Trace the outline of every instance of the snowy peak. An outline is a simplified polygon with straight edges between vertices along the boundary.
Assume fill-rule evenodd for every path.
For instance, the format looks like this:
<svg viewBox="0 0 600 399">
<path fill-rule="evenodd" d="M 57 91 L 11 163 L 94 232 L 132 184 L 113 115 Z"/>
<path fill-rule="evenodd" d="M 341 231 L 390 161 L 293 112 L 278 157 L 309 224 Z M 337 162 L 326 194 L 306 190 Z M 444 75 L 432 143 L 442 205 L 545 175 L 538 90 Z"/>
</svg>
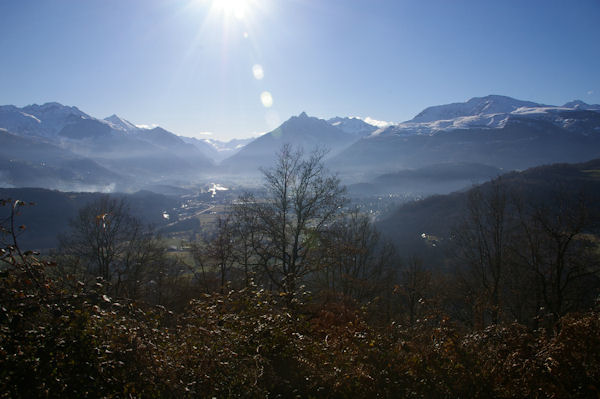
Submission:
<svg viewBox="0 0 600 399">
<path fill-rule="evenodd" d="M 203 141 L 210 145 L 218 151 L 235 151 L 241 149 L 256 138 L 252 137 L 251 138 L 239 139 L 232 139 L 228 141 L 222 141 L 214 139 L 204 139 Z"/>
<path fill-rule="evenodd" d="M 332 156 L 358 140 L 359 138 L 346 132 L 323 119 L 309 116 L 304 112 L 297 116 L 293 116 L 274 130 L 258 137 L 243 147 L 235 154 L 223 161 L 222 166 L 229 172 L 253 172 L 258 171 L 260 167 L 267 167 L 273 164 L 276 155 L 283 144 L 289 144 L 297 148 L 301 148 L 305 151 L 310 151 L 315 148 L 322 148 L 328 150 L 328 156 Z"/>
<path fill-rule="evenodd" d="M 351 134 L 337 126 L 334 126 L 327 121 L 316 117 L 308 116 L 304 111 L 298 116 L 293 116 L 273 131 L 262 136 L 256 139 L 253 143 L 258 142 L 264 139 L 273 138 L 300 145 L 306 148 L 310 148 L 319 145 L 319 141 L 323 141 L 322 145 L 332 148 L 337 147 L 340 143 L 344 143 L 358 139 L 359 136 Z M 307 142 L 311 142 L 310 146 Z"/>
<path fill-rule="evenodd" d="M 596 126 L 596 121 L 599 116 L 595 114 L 600 110 L 600 105 L 590 105 L 578 100 L 567 103 L 563 106 L 545 105 L 532 102 L 519 100 L 505 96 L 492 95 L 484 97 L 475 97 L 463 103 L 455 103 L 430 107 L 424 110 L 413 119 L 373 133 L 373 135 L 388 134 L 407 136 L 415 134 L 430 135 L 440 131 L 444 131 L 460 129 L 495 129 L 505 127 L 507 123 L 538 123 L 533 120 L 546 122 L 571 131 L 582 130 L 590 131 L 589 126 Z"/>
<path fill-rule="evenodd" d="M 65 106 L 55 102 L 40 105 L 34 104 L 20 108 L 13 106 L 4 106 L 0 107 L 0 126 L 12 132 L 30 136 L 53 137 L 67 125 L 73 123 L 86 119 L 92 119 L 89 115 L 85 114 L 76 107 Z"/>
<path fill-rule="evenodd" d="M 463 103 L 454 103 L 443 105 L 428 107 L 408 122 L 416 123 L 429 122 L 444 120 L 449 120 L 461 117 L 466 117 L 493 114 L 503 114 L 510 113 L 522 107 L 540 107 L 544 105 L 532 102 L 519 100 L 510 97 L 497 95 L 489 95 L 485 97 L 475 97 Z"/>
<path fill-rule="evenodd" d="M 361 119 L 357 117 L 335 117 L 327 120 L 327 122 L 345 132 L 358 137 L 362 137 L 370 135 L 373 132 L 379 128 L 367 123 Z"/>
<path fill-rule="evenodd" d="M 67 123 L 83 119 L 91 119 L 91 117 L 74 106 L 66 106 L 56 102 L 51 102 L 40 105 L 34 104 L 22 108 L 21 111 L 35 117 L 41 121 L 43 125 L 49 129 L 58 131 Z"/>
<path fill-rule="evenodd" d="M 588 104 L 580 100 L 574 100 L 564 104 L 563 107 L 581 110 L 585 110 L 600 111 L 600 104 Z"/>
<path fill-rule="evenodd" d="M 128 133 L 137 131 L 139 128 L 130 122 L 114 114 L 104 119 L 104 120 L 110 123 L 114 129 L 123 131 Z"/>
<path fill-rule="evenodd" d="M 89 118 L 89 116 L 74 106 L 66 106 L 61 104 L 57 102 L 49 102 L 41 105 L 35 104 L 29 105 L 22 108 L 22 111 L 37 117 L 46 117 L 46 118 L 54 116 L 54 117 L 65 116 L 71 115 L 78 116 Z"/>
</svg>

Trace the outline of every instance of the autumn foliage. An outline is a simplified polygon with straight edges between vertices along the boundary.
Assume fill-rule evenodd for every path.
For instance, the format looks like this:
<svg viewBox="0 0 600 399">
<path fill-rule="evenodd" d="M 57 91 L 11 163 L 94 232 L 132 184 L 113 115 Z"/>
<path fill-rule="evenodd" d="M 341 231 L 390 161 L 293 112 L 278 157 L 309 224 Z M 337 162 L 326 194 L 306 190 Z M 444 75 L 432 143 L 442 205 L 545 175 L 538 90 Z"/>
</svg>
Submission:
<svg viewBox="0 0 600 399">
<path fill-rule="evenodd" d="M 8 397 L 310 397 L 596 397 L 600 378 L 600 312 L 592 311 L 564 316 L 553 331 L 533 330 L 518 324 L 492 325 L 481 331 L 468 331 L 445 317 L 434 315 L 419 320 L 410 327 L 394 323 L 371 323 L 365 309 L 340 303 L 317 304 L 304 297 L 291 305 L 281 294 L 253 288 L 201 296 L 191 302 L 184 312 L 176 315 L 161 307 L 148 307 L 108 297 L 101 281 L 92 288 L 66 291 L 59 282 L 47 278 L 45 268 L 52 268 L 27 255 L 19 263 L 5 267 L 0 279 L 1 307 L 0 319 L 0 397 Z M 27 278 L 28 271 L 36 270 L 39 279 L 35 283 Z"/>
</svg>

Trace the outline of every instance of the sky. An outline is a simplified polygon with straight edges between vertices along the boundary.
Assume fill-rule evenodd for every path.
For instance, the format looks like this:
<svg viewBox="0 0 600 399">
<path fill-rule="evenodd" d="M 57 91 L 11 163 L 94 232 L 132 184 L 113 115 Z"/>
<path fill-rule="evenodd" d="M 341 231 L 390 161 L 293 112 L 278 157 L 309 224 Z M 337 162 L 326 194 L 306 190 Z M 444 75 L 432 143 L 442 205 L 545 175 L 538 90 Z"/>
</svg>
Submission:
<svg viewBox="0 0 600 399">
<path fill-rule="evenodd" d="M 0 1 L 0 104 L 24 105 L 54 101 L 74 106 L 95 117 L 104 118 L 114 113 L 138 125 L 159 125 L 179 135 L 225 140 L 255 136 L 269 131 L 293 115 L 304 112 L 316 117 L 353 116 L 391 122 L 406 121 L 428 106 L 465 101 L 472 97 L 498 94 L 557 106 L 574 99 L 600 104 L 600 1 L 508 0 L 496 1 L 468 0 L 40 0 Z"/>
</svg>

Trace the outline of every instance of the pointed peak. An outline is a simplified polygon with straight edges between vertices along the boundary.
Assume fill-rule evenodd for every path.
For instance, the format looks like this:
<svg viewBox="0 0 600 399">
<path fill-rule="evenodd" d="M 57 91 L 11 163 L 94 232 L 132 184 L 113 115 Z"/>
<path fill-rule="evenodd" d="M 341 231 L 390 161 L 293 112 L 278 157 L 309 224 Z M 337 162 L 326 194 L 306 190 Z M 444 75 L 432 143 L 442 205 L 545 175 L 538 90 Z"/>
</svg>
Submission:
<svg viewBox="0 0 600 399">
<path fill-rule="evenodd" d="M 564 104 L 564 107 L 571 108 L 579 108 L 588 106 L 588 104 L 580 100 L 576 99 L 576 100 L 571 101 Z"/>
<path fill-rule="evenodd" d="M 600 104 L 589 104 L 584 102 L 584 101 L 576 99 L 576 100 L 571 101 L 564 104 L 563 107 L 567 108 L 571 108 L 577 110 L 588 110 L 599 111 L 600 109 Z"/>
<path fill-rule="evenodd" d="M 128 121 L 122 118 L 115 114 L 112 114 L 111 116 L 104 118 L 104 120 L 110 123 L 116 128 L 119 130 L 122 130 L 127 132 L 134 131 L 138 130 L 138 129 L 135 125 Z"/>
<path fill-rule="evenodd" d="M 306 111 L 305 113 L 304 111 L 300 113 L 298 117 L 301 118 L 308 118 L 308 114 L 307 116 Z"/>
</svg>

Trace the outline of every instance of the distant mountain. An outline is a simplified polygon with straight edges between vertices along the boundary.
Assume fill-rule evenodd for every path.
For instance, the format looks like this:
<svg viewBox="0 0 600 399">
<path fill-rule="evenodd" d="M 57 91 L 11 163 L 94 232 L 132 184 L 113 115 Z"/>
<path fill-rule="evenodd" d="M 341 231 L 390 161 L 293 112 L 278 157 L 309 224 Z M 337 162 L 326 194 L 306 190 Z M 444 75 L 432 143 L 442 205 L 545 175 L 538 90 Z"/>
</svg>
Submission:
<svg viewBox="0 0 600 399">
<path fill-rule="evenodd" d="M 207 157 L 218 163 L 227 158 L 235 154 L 246 145 L 256 138 L 238 139 L 234 139 L 227 141 L 223 141 L 212 139 L 200 139 L 180 136 L 181 139 L 187 143 L 192 144 L 202 152 Z"/>
<path fill-rule="evenodd" d="M 206 142 L 213 146 L 217 151 L 218 154 L 216 160 L 220 162 L 221 161 L 226 158 L 233 155 L 238 152 L 244 147 L 256 139 L 256 137 L 249 137 L 251 138 L 239 139 L 232 139 L 228 141 L 224 141 L 213 139 L 206 139 Z"/>
<path fill-rule="evenodd" d="M 0 106 L 0 128 L 3 128 L 10 132 L 22 135 L 43 137 L 50 138 L 55 137 L 67 124 L 90 117 L 75 107 L 68 107 L 54 102 L 41 105 L 34 104 L 22 108 L 18 108 L 12 105 Z"/>
<path fill-rule="evenodd" d="M 364 137 L 369 135 L 378 129 L 378 127 L 369 124 L 359 118 L 353 117 L 354 118 L 346 117 L 335 117 L 327 120 L 331 125 L 337 127 L 345 132 L 353 135 L 359 137 Z"/>
<path fill-rule="evenodd" d="M 590 105 L 576 99 L 561 106 L 546 105 L 497 95 L 469 99 L 465 102 L 429 107 L 407 122 L 379 128 L 359 118 L 336 117 L 326 120 L 310 117 L 305 113 L 292 117 L 276 129 L 255 139 L 233 140 L 226 142 L 181 137 L 160 127 L 149 129 L 139 127 L 116 114 L 99 120 L 76 108 L 54 102 L 20 108 L 12 105 L 0 106 L 0 130 L 30 141 L 21 146 L 22 150 L 9 154 L 5 150 L 1 172 L 6 185 L 30 184 L 35 181 L 60 182 L 56 187 L 88 185 L 130 184 L 130 191 L 146 186 L 170 186 L 183 181 L 191 182 L 217 174 L 241 176 L 257 175 L 260 167 L 270 167 L 282 145 L 287 142 L 308 152 L 317 147 L 328 149 L 327 165 L 349 181 L 376 184 L 372 179 L 386 173 L 397 173 L 403 169 L 416 169 L 438 164 L 474 163 L 507 170 L 521 169 L 536 165 L 555 162 L 576 162 L 600 157 L 600 105 Z M 53 146 L 47 154 L 54 154 L 60 149 L 65 157 L 78 157 L 74 163 L 83 167 L 83 171 L 76 170 L 73 163 L 58 162 L 46 165 L 42 172 L 36 163 L 44 153 L 35 149 L 45 145 Z M 90 177 L 93 169 L 101 175 L 97 179 Z M 0 140 L 11 141 L 16 139 L 3 135 Z"/>
<path fill-rule="evenodd" d="M 470 162 L 486 164 L 508 170 L 521 169 L 541 164 L 557 162 L 580 162 L 600 156 L 600 112 L 582 109 L 580 105 L 572 108 L 542 105 L 501 96 L 490 96 L 472 99 L 467 102 L 427 108 L 412 120 L 377 131 L 373 134 L 358 141 L 330 161 L 332 169 L 352 173 L 381 173 L 447 162 Z"/>
<path fill-rule="evenodd" d="M 563 105 L 563 107 L 584 110 L 589 110 L 600 111 L 600 104 L 588 104 L 580 100 L 574 100 Z"/>
<path fill-rule="evenodd" d="M 113 129 L 117 130 L 121 130 L 125 132 L 136 132 L 141 129 L 130 122 L 114 114 L 106 118 L 103 119 L 111 124 Z"/>
<path fill-rule="evenodd" d="M 158 127 L 151 129 L 142 129 L 137 131 L 135 137 L 152 144 L 165 151 L 169 151 L 187 162 L 193 167 L 206 170 L 213 166 L 213 162 L 195 146 L 185 142 L 182 138 L 160 127 Z"/>
<path fill-rule="evenodd" d="M 463 103 L 454 103 L 429 107 L 424 110 L 408 122 L 419 123 L 454 119 L 460 117 L 487 114 L 504 114 L 512 112 L 522 107 L 539 107 L 543 105 L 534 102 L 518 100 L 510 97 L 497 95 L 489 95 L 485 97 L 475 97 Z"/>
<path fill-rule="evenodd" d="M 0 128 L 0 187 L 31 187 L 56 188 L 67 191 L 110 191 L 118 188 L 122 188 L 128 183 L 124 177 L 105 168 L 88 158 L 77 155 L 63 148 L 28 137 L 20 137 Z"/>
<path fill-rule="evenodd" d="M 81 119 L 76 119 L 66 124 L 57 134 L 57 136 L 72 139 L 79 140 L 88 138 L 109 140 L 113 130 L 110 125 L 99 120 L 90 118 L 79 118 Z"/>
<path fill-rule="evenodd" d="M 54 153 L 59 148 L 82 159 L 87 159 L 87 165 L 94 165 L 109 170 L 112 180 L 127 181 L 135 187 L 154 182 L 159 182 L 182 178 L 193 179 L 202 174 L 210 172 L 214 163 L 193 145 L 186 143 L 174 134 L 159 127 L 152 129 L 139 128 L 123 118 L 113 115 L 103 120 L 89 116 L 75 107 L 64 106 L 58 103 L 47 103 L 42 105 L 32 105 L 21 108 L 10 105 L 0 107 L 0 127 L 12 134 L 30 140 L 32 149 L 40 145 L 53 145 L 53 150 L 49 153 Z M 70 178 L 73 184 L 78 185 L 92 178 L 83 179 L 79 170 L 72 170 L 68 173 L 66 164 L 54 165 L 49 165 L 40 176 L 45 175 L 52 168 L 56 168 L 53 173 L 60 173 L 62 177 L 61 185 L 40 185 L 44 187 L 63 187 Z M 42 155 L 34 151 L 27 151 L 26 145 L 18 157 L 14 152 L 10 158 L 13 163 L 21 163 L 23 171 L 31 167 L 30 163 Z M 22 186 L 25 182 L 11 180 L 17 185 Z M 59 180 L 47 178 L 47 182 L 55 182 Z"/>
<path fill-rule="evenodd" d="M 257 138 L 245 146 L 236 154 L 224 160 L 221 165 L 224 171 L 232 173 L 243 171 L 247 173 L 258 172 L 259 168 L 271 166 L 275 159 L 277 152 L 283 144 L 291 144 L 308 152 L 315 148 L 327 148 L 332 156 L 358 139 L 356 135 L 348 133 L 324 120 L 309 116 L 304 112 L 297 116 L 292 117 L 276 129 L 264 135 Z"/>
</svg>

